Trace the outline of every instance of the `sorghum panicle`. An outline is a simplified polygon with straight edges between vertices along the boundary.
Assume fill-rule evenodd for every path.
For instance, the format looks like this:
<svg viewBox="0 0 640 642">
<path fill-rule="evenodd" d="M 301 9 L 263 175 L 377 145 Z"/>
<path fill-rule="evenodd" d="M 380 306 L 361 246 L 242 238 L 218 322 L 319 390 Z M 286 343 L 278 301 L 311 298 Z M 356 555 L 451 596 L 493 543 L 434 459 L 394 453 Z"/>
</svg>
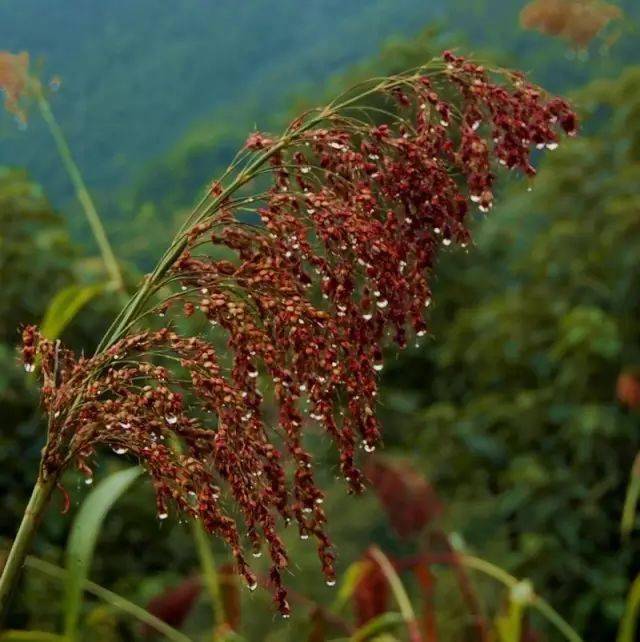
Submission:
<svg viewBox="0 0 640 642">
<path fill-rule="evenodd" d="M 449 53 L 429 68 L 387 79 L 293 122 L 281 138 L 254 133 L 248 139 L 236 169 L 211 186 L 208 208 L 200 209 L 181 241 L 181 251 L 164 272 L 161 287 L 174 289 L 157 308 L 165 327 L 125 333 L 91 358 L 78 357 L 41 336 L 32 325 L 24 329 L 24 361 L 30 369 L 39 354 L 43 377 L 43 403 L 49 414 L 49 438 L 44 459 L 45 473 L 57 475 L 72 462 L 90 477 L 92 457 L 100 444 L 141 461 L 155 485 L 159 517 L 164 519 L 173 507 L 198 520 L 229 544 L 239 570 L 252 589 L 258 584 L 245 556 L 248 547 L 257 555 L 265 544 L 272 561 L 270 576 L 279 610 L 286 615 L 289 609 L 280 576 L 289 561 L 279 534 L 279 520 L 294 521 L 302 539 L 314 538 L 327 584 L 335 583 L 335 554 L 325 530 L 324 494 L 314 480 L 313 460 L 303 437 L 310 430 L 323 430 L 336 445 L 342 474 L 352 492 L 363 490 L 363 477 L 356 463 L 359 449 L 373 452 L 381 437 L 375 409 L 386 338 L 404 348 L 410 334 L 426 334 L 425 309 L 431 301 L 430 278 L 440 247 L 469 243 L 468 214 L 474 204 L 485 213 L 493 206 L 494 162 L 534 175 L 529 153 L 533 146 L 552 148 L 558 144 L 558 131 L 575 132 L 577 119 L 563 100 L 550 97 L 516 73 L 490 71 Z M 208 328 L 191 337 L 178 333 L 172 320 L 187 316 Z M 367 107 L 362 98 L 378 100 L 380 107 Z M 226 339 L 226 348 L 219 354 L 220 336 Z M 265 191 L 249 193 L 250 184 Z M 265 399 L 257 384 L 269 391 Z"/>
</svg>

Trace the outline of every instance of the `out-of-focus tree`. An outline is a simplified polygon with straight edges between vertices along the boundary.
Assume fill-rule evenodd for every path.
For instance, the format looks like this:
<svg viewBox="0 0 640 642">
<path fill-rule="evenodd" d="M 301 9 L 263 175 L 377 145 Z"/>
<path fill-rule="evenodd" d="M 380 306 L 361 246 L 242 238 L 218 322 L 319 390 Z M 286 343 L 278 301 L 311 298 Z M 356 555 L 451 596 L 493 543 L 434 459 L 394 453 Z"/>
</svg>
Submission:
<svg viewBox="0 0 640 642">
<path fill-rule="evenodd" d="M 15 522 L 21 510 L 29 478 L 33 475 L 42 445 L 37 438 L 40 414 L 37 410 L 37 396 L 17 359 L 15 348 L 19 337 L 18 330 L 21 323 L 39 321 L 53 295 L 62 287 L 73 281 L 72 266 L 78 255 L 66 232 L 62 219 L 55 214 L 38 186 L 29 180 L 23 171 L 0 168 L 0 304 L 0 415 L 2 419 L 2 429 L 0 433 L 0 486 L 3 499 L 3 510 L 0 516 L 0 533 L 7 534 L 15 529 Z"/>
</svg>

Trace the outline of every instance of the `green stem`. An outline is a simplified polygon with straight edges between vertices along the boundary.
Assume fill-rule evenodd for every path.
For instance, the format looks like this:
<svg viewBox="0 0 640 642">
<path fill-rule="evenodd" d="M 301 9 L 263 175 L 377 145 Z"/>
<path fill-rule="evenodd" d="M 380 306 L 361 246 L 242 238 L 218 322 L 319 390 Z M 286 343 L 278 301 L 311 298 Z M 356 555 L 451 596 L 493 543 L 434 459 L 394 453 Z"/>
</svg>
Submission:
<svg viewBox="0 0 640 642">
<path fill-rule="evenodd" d="M 56 120 L 48 102 L 40 89 L 38 93 L 38 103 L 42 116 L 50 131 L 57 147 L 60 157 L 73 185 L 78 199 L 83 209 L 95 239 L 99 247 L 105 267 L 111 279 L 118 290 L 124 291 L 124 281 L 116 258 L 97 210 L 85 184 L 79 169 L 73 158 L 71 151 L 61 128 Z"/>
<path fill-rule="evenodd" d="M 411 642 L 418 642 L 422 639 L 417 626 L 417 620 L 410 600 L 403 584 L 387 556 L 378 547 L 372 547 L 369 552 L 377 564 L 384 575 L 391 589 L 407 628 Z"/>
<path fill-rule="evenodd" d="M 640 575 L 638 575 L 632 584 L 626 602 L 625 610 L 620 624 L 617 637 L 617 642 L 632 642 L 636 639 L 637 620 L 640 613 Z"/>
<path fill-rule="evenodd" d="M 56 482 L 53 476 L 44 481 L 40 474 L 33 489 L 31 497 L 26 508 L 19 528 L 10 550 L 0 578 L 0 625 L 6 613 L 13 589 L 17 582 L 24 566 L 25 558 L 32 542 L 43 513 Z"/>
<path fill-rule="evenodd" d="M 537 610 L 543 616 L 570 642 L 584 642 L 581 637 L 547 601 L 535 593 L 533 593 L 530 600 L 530 605 Z M 502 569 L 487 561 L 473 556 L 461 554 L 459 557 L 461 563 L 470 568 L 478 571 L 500 582 L 510 589 L 519 584 L 519 580 Z"/>
<path fill-rule="evenodd" d="M 195 541 L 204 582 L 210 597 L 214 621 L 214 630 L 226 621 L 226 617 L 224 607 L 221 596 L 219 580 L 214 558 L 211 549 L 210 543 L 205 532 L 199 522 L 192 520 L 191 525 L 193 536 Z"/>
<path fill-rule="evenodd" d="M 188 637 L 144 609 L 119 595 L 93 582 L 86 580 L 82 583 L 84 590 L 92 594 L 118 609 L 128 614 L 151 627 L 173 642 L 192 642 Z M 67 576 L 67 571 L 55 565 L 35 557 L 29 556 L 26 560 L 26 566 L 64 582 Z"/>
</svg>

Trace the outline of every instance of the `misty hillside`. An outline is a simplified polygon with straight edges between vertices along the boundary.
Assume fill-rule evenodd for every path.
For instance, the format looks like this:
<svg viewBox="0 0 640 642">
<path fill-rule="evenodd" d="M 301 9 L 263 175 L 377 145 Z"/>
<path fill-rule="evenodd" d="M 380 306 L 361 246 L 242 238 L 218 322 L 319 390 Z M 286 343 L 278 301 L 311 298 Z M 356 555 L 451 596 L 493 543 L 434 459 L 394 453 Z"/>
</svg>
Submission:
<svg viewBox="0 0 640 642">
<path fill-rule="evenodd" d="M 299 83 L 322 83 L 327 77 L 377 50 L 383 41 L 394 34 L 411 35 L 435 15 L 434 4 L 418 0 L 325 0 L 302 3 L 295 0 L 219 0 L 213 3 L 190 0 L 162 3 L 151 0 L 88 0 L 47 3 L 40 0 L 0 1 L 0 49 L 27 50 L 41 63 L 44 80 L 57 73 L 64 84 L 52 102 L 91 187 L 109 191 L 127 183 L 135 169 L 176 142 L 194 121 L 225 105 L 241 104 L 258 94 L 265 110 Z M 26 165 L 59 204 L 68 198 L 68 185 L 37 118 L 33 118 L 28 132 L 18 132 L 9 117 L 0 119 L 0 164 Z"/>
</svg>

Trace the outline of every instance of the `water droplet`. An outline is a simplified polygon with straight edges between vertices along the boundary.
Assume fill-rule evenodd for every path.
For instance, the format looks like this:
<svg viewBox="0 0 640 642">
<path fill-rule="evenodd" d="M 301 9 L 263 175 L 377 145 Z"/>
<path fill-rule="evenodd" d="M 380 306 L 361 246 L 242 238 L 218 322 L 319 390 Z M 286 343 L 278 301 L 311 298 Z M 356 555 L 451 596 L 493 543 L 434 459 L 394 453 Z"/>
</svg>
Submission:
<svg viewBox="0 0 640 642">
<path fill-rule="evenodd" d="M 424 307 L 427 308 L 431 305 L 431 298 L 429 297 L 425 300 Z"/>
<path fill-rule="evenodd" d="M 307 533 L 301 533 L 300 535 L 300 539 L 303 540 L 308 540 L 309 538 L 309 534 Z"/>
<path fill-rule="evenodd" d="M 381 299 L 377 301 L 376 304 L 378 308 L 383 309 L 387 307 L 388 303 L 389 302 L 385 299 Z"/>
<path fill-rule="evenodd" d="M 85 484 L 88 485 L 92 485 L 94 480 L 93 481 L 93 477 L 86 477 L 84 481 Z"/>
<path fill-rule="evenodd" d="M 260 551 L 254 551 L 252 554 L 254 558 L 260 558 L 262 556 L 262 552 Z"/>
<path fill-rule="evenodd" d="M 172 425 L 176 424 L 178 420 L 176 416 L 174 415 L 167 415 L 165 418 L 167 424 Z"/>
<path fill-rule="evenodd" d="M 373 365 L 373 369 L 376 371 L 382 371 L 384 367 L 385 366 L 381 363 L 377 363 Z"/>
<path fill-rule="evenodd" d="M 128 451 L 129 450 L 125 447 L 115 447 L 112 449 L 115 454 L 120 455 L 126 454 Z"/>
<path fill-rule="evenodd" d="M 24 366 L 24 370 L 28 373 L 30 373 L 34 371 L 35 369 L 35 364 L 31 363 L 25 363 Z"/>
<path fill-rule="evenodd" d="M 248 371 L 248 376 L 251 378 L 256 378 L 258 375 L 258 371 L 254 369 Z"/>
<path fill-rule="evenodd" d="M 310 172 L 311 170 L 311 168 L 307 166 L 304 166 L 300 168 L 301 173 L 306 174 Z"/>
<path fill-rule="evenodd" d="M 335 586 L 336 582 L 336 580 L 334 579 L 329 579 L 325 581 L 327 586 L 331 587 Z"/>
<path fill-rule="evenodd" d="M 164 520 L 168 518 L 168 513 L 166 512 L 162 512 L 158 514 L 158 519 L 160 520 Z"/>
<path fill-rule="evenodd" d="M 426 335 L 426 330 L 422 329 L 417 332 L 417 336 L 421 337 Z"/>
<path fill-rule="evenodd" d="M 444 246 L 450 246 L 452 242 L 452 240 L 448 238 L 444 238 L 443 241 L 442 240 Z"/>
<path fill-rule="evenodd" d="M 252 583 L 248 584 L 248 589 L 253 592 L 254 591 L 257 589 L 258 585 L 257 581 L 253 581 Z"/>
<path fill-rule="evenodd" d="M 376 446 L 365 442 L 364 445 L 364 449 L 367 453 L 371 453 L 375 451 L 376 450 Z"/>
<path fill-rule="evenodd" d="M 558 143 L 554 142 L 551 142 L 547 144 L 546 147 L 548 150 L 552 151 L 558 148 Z"/>
</svg>

